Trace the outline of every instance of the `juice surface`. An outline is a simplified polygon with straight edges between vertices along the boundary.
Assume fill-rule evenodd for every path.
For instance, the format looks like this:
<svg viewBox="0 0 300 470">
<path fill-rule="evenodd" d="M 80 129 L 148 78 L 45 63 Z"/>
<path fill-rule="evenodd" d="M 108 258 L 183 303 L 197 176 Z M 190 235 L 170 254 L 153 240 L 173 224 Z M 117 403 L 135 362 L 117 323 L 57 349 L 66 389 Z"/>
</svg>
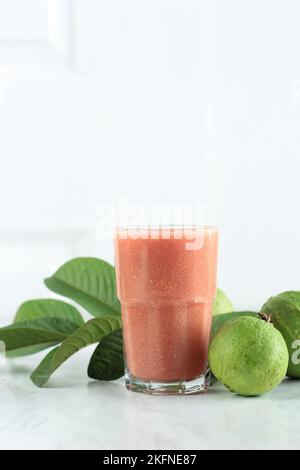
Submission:
<svg viewBox="0 0 300 470">
<path fill-rule="evenodd" d="M 216 288 L 217 251 L 218 239 L 217 229 L 206 227 L 193 227 L 179 231 L 174 228 L 159 228 L 154 230 L 146 229 L 143 233 L 134 229 L 117 229 L 115 239 L 118 296 L 121 301 L 126 362 L 131 374 L 141 380 L 164 382 L 191 380 L 205 374 L 207 367 L 207 353 L 210 336 L 212 304 Z"/>
</svg>

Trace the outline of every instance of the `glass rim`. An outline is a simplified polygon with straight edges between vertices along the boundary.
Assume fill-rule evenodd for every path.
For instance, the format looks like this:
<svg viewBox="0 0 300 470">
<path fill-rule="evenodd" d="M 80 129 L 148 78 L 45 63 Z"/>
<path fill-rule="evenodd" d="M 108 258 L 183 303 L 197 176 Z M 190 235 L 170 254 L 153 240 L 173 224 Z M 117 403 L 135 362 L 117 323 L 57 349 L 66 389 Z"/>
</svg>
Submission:
<svg viewBox="0 0 300 470">
<path fill-rule="evenodd" d="M 146 229 L 151 230 L 156 229 L 154 230 L 161 229 L 191 229 L 212 230 L 219 230 L 219 226 L 217 225 L 201 224 L 185 224 L 181 225 L 177 224 L 165 224 L 161 225 L 137 225 L 129 226 L 131 225 L 125 226 L 115 226 L 114 229 L 115 231 L 126 230 L 144 230 Z"/>
</svg>

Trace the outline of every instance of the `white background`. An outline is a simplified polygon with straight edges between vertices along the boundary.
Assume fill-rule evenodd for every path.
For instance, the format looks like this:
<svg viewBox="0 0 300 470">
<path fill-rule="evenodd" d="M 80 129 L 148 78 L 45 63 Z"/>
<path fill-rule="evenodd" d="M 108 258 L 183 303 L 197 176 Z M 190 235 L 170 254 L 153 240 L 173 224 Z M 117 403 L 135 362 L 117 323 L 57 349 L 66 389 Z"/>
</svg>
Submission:
<svg viewBox="0 0 300 470">
<path fill-rule="evenodd" d="M 295 0 L 0 0 L 0 261 L 1 323 L 9 321 L 21 300 L 48 295 L 42 283 L 43 277 L 50 274 L 63 262 L 76 255 L 94 255 L 113 261 L 112 241 L 96 238 L 97 216 L 101 204 L 114 202 L 125 195 L 132 202 L 199 202 L 215 209 L 221 230 L 219 284 L 232 298 L 237 308 L 259 308 L 267 297 L 287 289 L 300 289 L 299 211 L 300 129 L 300 2 Z"/>
</svg>

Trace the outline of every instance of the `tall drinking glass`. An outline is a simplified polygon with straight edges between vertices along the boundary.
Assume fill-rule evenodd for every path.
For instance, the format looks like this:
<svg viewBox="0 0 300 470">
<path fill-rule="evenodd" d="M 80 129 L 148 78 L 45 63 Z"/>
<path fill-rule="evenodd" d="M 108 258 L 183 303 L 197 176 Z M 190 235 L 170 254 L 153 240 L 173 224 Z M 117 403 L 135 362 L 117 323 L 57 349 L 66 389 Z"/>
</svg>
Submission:
<svg viewBox="0 0 300 470">
<path fill-rule="evenodd" d="M 216 290 L 218 232 L 216 228 L 211 226 L 193 226 L 187 227 L 117 228 L 115 232 L 115 250 L 118 297 L 121 303 L 124 341 L 126 385 L 128 389 L 151 394 L 188 394 L 206 391 L 209 383 L 207 358 L 211 327 L 212 305 Z"/>
</svg>

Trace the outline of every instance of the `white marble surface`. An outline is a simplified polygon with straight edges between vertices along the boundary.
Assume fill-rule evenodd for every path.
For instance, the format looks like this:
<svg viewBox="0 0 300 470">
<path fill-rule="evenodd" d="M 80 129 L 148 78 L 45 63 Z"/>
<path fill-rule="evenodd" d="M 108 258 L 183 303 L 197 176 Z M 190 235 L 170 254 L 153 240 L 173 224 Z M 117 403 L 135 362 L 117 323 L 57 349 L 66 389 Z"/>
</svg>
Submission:
<svg viewBox="0 0 300 470">
<path fill-rule="evenodd" d="M 111 383 L 101 383 L 88 379 L 85 372 L 88 359 L 91 352 L 86 350 L 73 357 L 53 376 L 47 388 L 39 389 L 32 384 L 28 377 L 31 370 L 39 360 L 40 356 L 19 359 L 0 365 L 0 449 L 266 449 L 289 449 L 300 448 L 300 381 L 286 381 L 273 392 L 257 398 L 245 398 L 233 395 L 220 385 L 211 387 L 207 394 L 183 397 L 152 397 L 126 391 L 123 380 Z"/>
</svg>

